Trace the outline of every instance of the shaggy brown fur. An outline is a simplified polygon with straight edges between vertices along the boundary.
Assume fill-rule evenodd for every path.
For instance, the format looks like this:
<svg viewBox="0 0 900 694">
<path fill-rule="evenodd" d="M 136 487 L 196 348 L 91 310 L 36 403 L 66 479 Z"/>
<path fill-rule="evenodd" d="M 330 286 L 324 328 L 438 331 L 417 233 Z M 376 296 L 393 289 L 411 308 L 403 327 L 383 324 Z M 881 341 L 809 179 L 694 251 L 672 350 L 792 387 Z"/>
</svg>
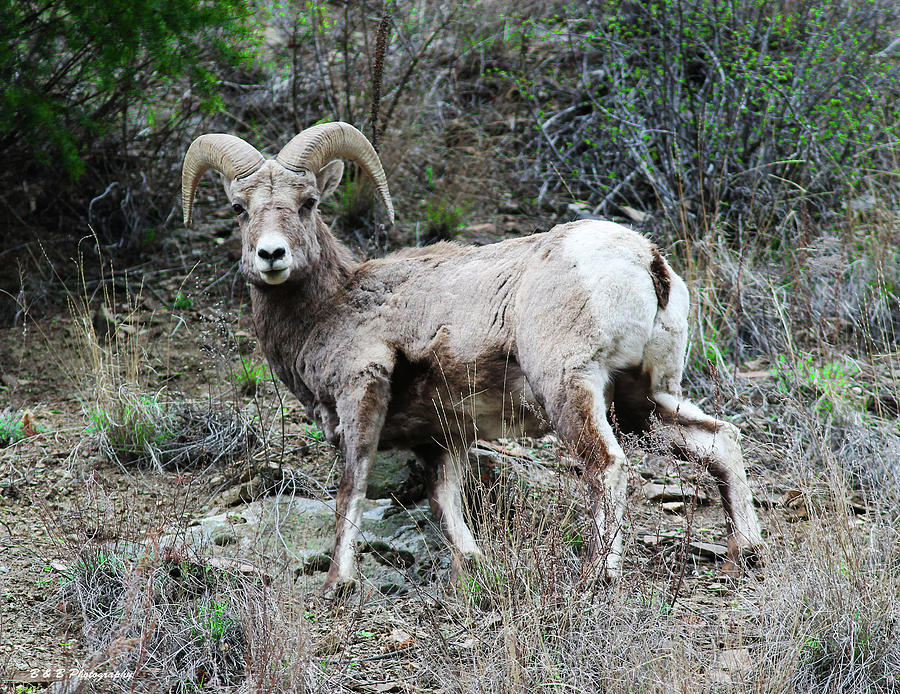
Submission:
<svg viewBox="0 0 900 694">
<path fill-rule="evenodd" d="M 482 247 L 443 243 L 358 263 L 331 234 L 316 210 L 316 202 L 334 190 L 341 172 L 333 161 L 316 173 L 296 174 L 270 160 L 248 177 L 225 182 L 230 199 L 240 201 L 244 272 L 250 284 L 253 316 L 259 341 L 273 368 L 345 455 L 345 468 L 337 499 L 335 553 L 325 586 L 332 587 L 354 581 L 354 549 L 369 470 L 377 448 L 403 447 L 419 451 L 434 468 L 429 499 L 453 546 L 455 560 L 479 553 L 461 512 L 459 461 L 473 441 L 516 434 L 541 435 L 552 427 L 583 460 L 598 529 L 592 546 L 601 570 L 612 578 L 619 572 L 622 545 L 621 526 L 625 495 L 625 457 L 606 415 L 611 404 L 628 431 L 659 429 L 674 447 L 707 461 L 722 486 L 735 548 L 741 549 L 762 544 L 734 428 L 707 416 L 679 395 L 688 308 L 687 289 L 651 243 L 631 230 L 609 222 L 588 221 L 558 226 L 550 231 Z M 271 273 L 269 258 L 277 251 L 291 261 Z"/>
</svg>

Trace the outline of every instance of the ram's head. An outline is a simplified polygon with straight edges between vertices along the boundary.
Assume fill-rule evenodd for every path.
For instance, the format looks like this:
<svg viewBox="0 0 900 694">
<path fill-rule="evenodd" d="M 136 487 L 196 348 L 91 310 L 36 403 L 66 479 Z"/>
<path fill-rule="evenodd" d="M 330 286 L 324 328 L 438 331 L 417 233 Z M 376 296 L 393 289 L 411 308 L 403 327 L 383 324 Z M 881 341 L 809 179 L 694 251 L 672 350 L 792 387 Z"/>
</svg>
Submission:
<svg viewBox="0 0 900 694">
<path fill-rule="evenodd" d="M 334 191 L 340 182 L 344 168 L 341 157 L 355 161 L 374 181 L 378 194 L 386 208 L 389 221 L 393 222 L 393 209 L 383 168 L 373 147 L 361 132 L 347 123 L 336 122 L 314 126 L 295 136 L 274 159 L 267 160 L 256 148 L 236 136 L 225 134 L 206 134 L 197 138 L 188 149 L 183 166 L 182 186 L 184 225 L 191 226 L 193 201 L 200 178 L 207 170 L 214 169 L 222 174 L 225 191 L 239 222 L 242 236 L 242 269 L 248 280 L 256 284 L 278 285 L 292 279 L 300 280 L 319 261 L 323 223 L 318 213 L 318 203 Z"/>
</svg>

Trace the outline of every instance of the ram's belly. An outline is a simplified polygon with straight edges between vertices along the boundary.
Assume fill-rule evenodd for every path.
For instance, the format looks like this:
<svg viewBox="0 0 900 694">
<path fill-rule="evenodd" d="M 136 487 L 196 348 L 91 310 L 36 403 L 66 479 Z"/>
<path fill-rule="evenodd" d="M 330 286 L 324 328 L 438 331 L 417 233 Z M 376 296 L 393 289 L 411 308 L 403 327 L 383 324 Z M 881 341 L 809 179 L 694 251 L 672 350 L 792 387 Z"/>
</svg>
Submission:
<svg viewBox="0 0 900 694">
<path fill-rule="evenodd" d="M 513 361 L 498 369 L 460 368 L 454 372 L 447 369 L 425 369 L 406 380 L 397 379 L 380 443 L 382 448 L 405 447 L 435 441 L 443 445 L 467 446 L 476 439 L 490 439 L 525 436 L 541 436 L 549 431 L 546 415 L 536 401 L 519 368 Z"/>
<path fill-rule="evenodd" d="M 438 407 L 434 409 L 443 430 L 452 432 L 457 440 L 490 439 L 541 435 L 548 432 L 545 415 L 526 384 L 522 382 L 508 385 L 507 389 L 486 387 L 479 389 L 473 388 L 470 392 L 456 393 L 449 398 L 446 393 L 439 393 Z"/>
</svg>

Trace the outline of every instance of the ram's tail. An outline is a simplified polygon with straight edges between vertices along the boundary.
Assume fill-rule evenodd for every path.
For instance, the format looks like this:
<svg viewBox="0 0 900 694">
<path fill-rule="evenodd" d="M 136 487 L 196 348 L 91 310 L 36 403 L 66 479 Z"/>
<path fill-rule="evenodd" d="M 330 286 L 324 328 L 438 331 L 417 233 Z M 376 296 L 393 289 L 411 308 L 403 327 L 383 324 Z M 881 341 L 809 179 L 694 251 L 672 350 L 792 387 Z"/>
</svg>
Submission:
<svg viewBox="0 0 900 694">
<path fill-rule="evenodd" d="M 649 341 L 645 347 L 644 358 L 645 367 L 651 372 L 651 392 L 662 391 L 680 397 L 682 372 L 687 343 L 687 322 L 689 310 L 689 293 L 683 280 L 673 271 L 657 249 L 653 246 L 649 270 L 657 297 L 658 307 Z"/>
<path fill-rule="evenodd" d="M 659 309 L 665 309 L 668 303 L 671 286 L 671 275 L 666 263 L 656 247 L 652 246 L 651 250 L 652 256 L 652 260 L 650 266 L 650 272 L 653 282 L 658 302 Z"/>
</svg>

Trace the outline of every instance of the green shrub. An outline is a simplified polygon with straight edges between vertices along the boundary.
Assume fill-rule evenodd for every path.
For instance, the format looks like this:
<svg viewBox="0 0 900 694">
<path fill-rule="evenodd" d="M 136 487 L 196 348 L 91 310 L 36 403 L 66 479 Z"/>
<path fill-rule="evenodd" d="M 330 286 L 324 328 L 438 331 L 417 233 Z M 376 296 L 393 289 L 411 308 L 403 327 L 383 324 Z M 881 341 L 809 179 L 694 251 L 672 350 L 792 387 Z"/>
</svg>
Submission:
<svg viewBox="0 0 900 694">
<path fill-rule="evenodd" d="M 795 392 L 799 389 L 814 403 L 815 411 L 822 415 L 842 415 L 855 414 L 859 416 L 866 411 L 864 390 L 855 382 L 860 370 L 859 365 L 849 360 L 835 361 L 817 365 L 810 354 L 792 361 L 782 354 L 771 369 L 771 373 L 780 390 L 784 393 Z"/>
<path fill-rule="evenodd" d="M 480 56 L 482 74 L 518 90 L 537 124 L 532 142 L 539 155 L 537 180 L 547 188 L 541 195 L 556 192 L 588 201 L 601 214 L 618 214 L 620 205 L 661 208 L 666 224 L 697 235 L 716 227 L 731 235 L 765 232 L 781 225 L 780 234 L 789 235 L 799 226 L 783 224 L 792 217 L 804 227 L 839 210 L 873 186 L 889 196 L 898 132 L 897 104 L 900 93 L 899 61 L 879 54 L 890 42 L 898 15 L 896 3 L 888 0 L 715 3 L 707 0 L 660 0 L 644 3 L 604 0 L 549 15 L 538 21 L 508 16 L 502 37 Z M 526 59 L 538 60 L 554 47 L 558 57 L 533 71 Z M 768 237 L 774 246 L 793 248 L 793 238 Z"/>
<path fill-rule="evenodd" d="M 302 427 L 305 438 L 317 443 L 325 442 L 325 434 L 314 424 L 303 424 Z"/>
<path fill-rule="evenodd" d="M 21 412 L 8 408 L 0 411 L 0 447 L 5 447 L 13 444 L 22 439 L 24 435 L 24 426 Z"/>
<path fill-rule="evenodd" d="M 432 198 L 425 204 L 425 223 L 424 244 L 445 240 L 452 240 L 456 235 L 459 229 L 465 225 L 464 213 L 462 209 L 438 198 Z"/>
<path fill-rule="evenodd" d="M 84 620 L 87 643 L 100 652 L 115 647 L 120 668 L 129 668 L 144 690 L 175 692 L 235 691 L 255 673 L 244 656 L 254 635 L 254 626 L 271 630 L 272 626 L 264 621 L 272 612 L 271 597 L 257 577 L 248 577 L 235 570 L 215 568 L 193 554 L 176 554 L 171 547 L 147 548 L 140 554 L 121 550 L 109 550 L 89 545 L 77 548 L 69 579 L 60 588 L 59 599 Z M 261 609 L 267 595 L 269 600 L 268 610 Z M 116 637 L 127 642 L 125 646 L 117 645 Z M 147 622 L 155 625 L 153 629 L 146 629 Z"/>
<path fill-rule="evenodd" d="M 89 423 L 87 432 L 95 436 L 101 450 L 106 457 L 123 465 L 131 464 L 158 470 L 192 468 L 218 464 L 224 465 L 248 456 L 260 442 L 259 432 L 241 413 L 227 406 L 206 405 L 165 396 L 161 393 L 149 394 L 125 387 L 114 391 L 100 392 L 94 406 L 83 405 L 84 412 Z"/>
<path fill-rule="evenodd" d="M 175 297 L 173 303 L 173 307 L 177 310 L 187 310 L 193 307 L 194 301 L 190 295 L 182 292 L 178 292 Z"/>
<path fill-rule="evenodd" d="M 148 170 L 161 157 L 169 169 L 183 151 L 171 141 L 197 114 L 219 110 L 218 73 L 241 61 L 250 7 L 248 0 L 225 0 L 213 3 L 197 3 L 186 0 L 49 0 L 0 0 L 0 145 L 6 158 L 4 189 L 14 180 L 37 178 L 28 201 L 18 192 L 6 200 L 18 215 L 29 214 L 28 203 L 41 218 L 61 211 L 50 205 L 56 197 L 66 195 L 66 211 L 71 214 L 71 204 L 84 205 L 90 220 L 103 237 L 103 205 L 121 208 L 135 242 L 146 237 L 150 224 L 135 197 L 142 192 L 153 198 L 157 186 L 168 197 L 170 175 L 147 184 Z M 106 240 L 121 241 L 121 227 Z"/>
<path fill-rule="evenodd" d="M 240 366 L 235 369 L 233 373 L 234 381 L 242 392 L 249 395 L 253 395 L 264 382 L 272 379 L 271 373 L 266 363 L 257 364 L 248 358 L 241 358 Z"/>
</svg>

